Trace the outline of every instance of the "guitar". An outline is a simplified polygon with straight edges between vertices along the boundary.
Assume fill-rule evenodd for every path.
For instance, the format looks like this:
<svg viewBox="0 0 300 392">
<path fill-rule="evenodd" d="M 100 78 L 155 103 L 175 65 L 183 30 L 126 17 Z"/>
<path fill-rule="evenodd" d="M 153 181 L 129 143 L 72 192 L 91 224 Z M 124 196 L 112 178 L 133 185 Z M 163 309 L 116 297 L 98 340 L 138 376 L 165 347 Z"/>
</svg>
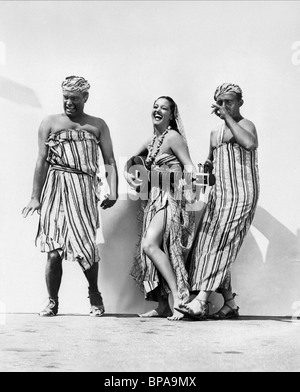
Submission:
<svg viewBox="0 0 300 392">
<path fill-rule="evenodd" d="M 128 173 L 132 174 L 135 178 L 136 186 L 135 191 L 138 193 L 148 195 L 151 187 L 151 171 L 147 169 L 145 162 L 146 160 L 146 156 L 134 156 L 127 161 L 126 165 Z M 196 179 L 192 180 L 195 186 L 200 188 L 198 188 L 198 192 L 202 190 L 204 192 L 207 186 L 213 186 L 215 183 L 215 175 L 208 171 L 205 165 L 198 163 L 198 173 L 196 173 Z M 171 177 L 171 182 L 174 182 L 174 176 Z"/>
<path fill-rule="evenodd" d="M 145 160 L 146 162 L 146 156 L 134 156 L 128 160 L 126 164 L 127 169 L 128 173 L 132 174 L 135 178 L 136 186 L 135 191 L 138 193 L 148 193 L 150 189 L 150 177 L 151 173 L 146 167 Z"/>
</svg>

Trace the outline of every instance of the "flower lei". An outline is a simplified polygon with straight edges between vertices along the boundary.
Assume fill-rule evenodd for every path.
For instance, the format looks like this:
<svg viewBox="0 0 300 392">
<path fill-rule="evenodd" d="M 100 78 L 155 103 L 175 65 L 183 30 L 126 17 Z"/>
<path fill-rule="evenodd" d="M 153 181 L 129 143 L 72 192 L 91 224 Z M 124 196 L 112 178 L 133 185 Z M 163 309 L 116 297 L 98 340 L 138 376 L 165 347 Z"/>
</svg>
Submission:
<svg viewBox="0 0 300 392">
<path fill-rule="evenodd" d="M 150 145 L 148 147 L 149 152 L 147 157 L 145 163 L 147 169 L 150 170 L 150 169 L 158 154 L 160 150 L 160 148 L 163 142 L 165 137 L 167 134 L 169 130 L 170 129 L 166 129 L 163 133 L 158 139 L 158 142 L 155 150 L 153 153 L 154 148 L 154 144 L 157 138 L 157 135 L 155 134 Z"/>
</svg>

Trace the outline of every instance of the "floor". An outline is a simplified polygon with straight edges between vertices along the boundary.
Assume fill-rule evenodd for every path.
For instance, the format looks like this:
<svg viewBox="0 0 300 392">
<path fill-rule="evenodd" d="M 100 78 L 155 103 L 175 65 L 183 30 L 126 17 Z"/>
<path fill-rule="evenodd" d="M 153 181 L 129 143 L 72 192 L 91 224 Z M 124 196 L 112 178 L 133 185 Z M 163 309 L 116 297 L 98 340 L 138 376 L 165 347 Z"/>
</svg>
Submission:
<svg viewBox="0 0 300 392">
<path fill-rule="evenodd" d="M 120 315 L 108 314 L 101 318 L 92 318 L 86 315 L 75 314 L 61 315 L 54 318 L 41 318 L 34 314 L 1 314 L 0 319 L 0 372 L 157 372 L 174 372 L 178 373 L 191 372 L 300 372 L 300 320 L 290 318 L 245 316 L 236 321 L 205 321 L 199 322 L 186 319 L 179 322 L 171 322 L 165 319 L 142 319 L 134 315 Z"/>
</svg>

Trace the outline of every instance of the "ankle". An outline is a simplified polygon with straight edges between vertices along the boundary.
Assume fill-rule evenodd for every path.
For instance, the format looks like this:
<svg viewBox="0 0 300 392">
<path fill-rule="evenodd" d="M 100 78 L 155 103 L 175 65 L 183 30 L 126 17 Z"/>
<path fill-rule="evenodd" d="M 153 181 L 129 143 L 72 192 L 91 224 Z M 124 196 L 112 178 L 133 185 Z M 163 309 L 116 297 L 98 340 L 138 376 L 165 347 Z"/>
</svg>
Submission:
<svg viewBox="0 0 300 392">
<path fill-rule="evenodd" d="M 88 287 L 88 290 L 89 294 L 95 294 L 99 293 L 99 290 L 97 286 L 93 287 Z"/>
<path fill-rule="evenodd" d="M 235 310 L 239 309 L 235 301 L 236 294 L 233 294 L 231 297 L 226 300 L 225 299 L 224 297 L 224 303 L 223 308 L 227 307 L 228 308 L 233 309 L 231 310 Z"/>
<path fill-rule="evenodd" d="M 196 299 L 201 302 L 206 303 L 210 302 L 209 301 L 210 295 L 211 297 L 211 292 L 205 291 L 201 291 L 195 299 Z"/>
</svg>

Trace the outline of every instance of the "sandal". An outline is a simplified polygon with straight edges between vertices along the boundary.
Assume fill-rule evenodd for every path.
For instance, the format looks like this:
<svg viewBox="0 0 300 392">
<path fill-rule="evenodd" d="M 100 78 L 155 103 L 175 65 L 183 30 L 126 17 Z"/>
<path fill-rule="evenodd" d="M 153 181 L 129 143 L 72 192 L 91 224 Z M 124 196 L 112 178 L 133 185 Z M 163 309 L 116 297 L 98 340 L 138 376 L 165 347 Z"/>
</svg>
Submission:
<svg viewBox="0 0 300 392">
<path fill-rule="evenodd" d="M 49 303 L 46 307 L 46 308 L 42 310 L 39 314 L 40 317 L 52 317 L 56 316 L 58 312 L 58 308 L 59 304 L 58 298 L 56 299 L 49 298 Z"/>
<path fill-rule="evenodd" d="M 234 298 L 238 295 L 234 293 L 232 298 L 231 298 L 226 301 L 225 302 L 222 308 L 216 313 L 211 316 L 211 319 L 215 320 L 219 320 L 238 319 L 239 317 L 239 307 L 238 307 L 235 309 L 231 307 L 228 303 L 229 301 L 234 300 Z M 229 312 L 225 313 L 224 308 L 226 309 L 226 307 L 229 308 Z"/>
<path fill-rule="evenodd" d="M 90 303 L 91 305 L 90 316 L 93 317 L 102 317 L 105 312 L 105 308 L 104 306 L 102 297 L 100 292 L 98 291 L 96 292 L 89 292 Z"/>
<path fill-rule="evenodd" d="M 178 311 L 186 316 L 198 321 L 203 321 L 208 319 L 209 311 L 209 304 L 210 302 L 196 298 L 194 299 L 196 300 L 201 304 L 202 308 L 200 312 L 201 313 L 194 313 L 192 309 L 188 308 L 187 304 L 183 305 L 183 307 L 178 308 L 174 308 Z"/>
</svg>

